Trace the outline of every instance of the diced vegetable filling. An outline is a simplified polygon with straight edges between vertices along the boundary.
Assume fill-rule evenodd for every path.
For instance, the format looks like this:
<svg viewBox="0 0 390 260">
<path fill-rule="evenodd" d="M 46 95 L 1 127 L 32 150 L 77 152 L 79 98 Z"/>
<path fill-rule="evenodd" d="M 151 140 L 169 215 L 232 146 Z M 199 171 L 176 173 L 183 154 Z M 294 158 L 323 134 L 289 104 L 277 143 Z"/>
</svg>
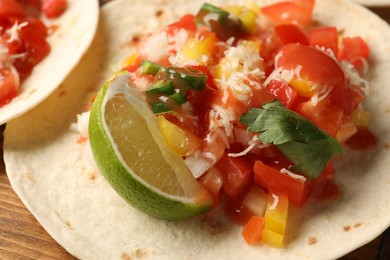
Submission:
<svg viewBox="0 0 390 260">
<path fill-rule="evenodd" d="M 291 0 L 263 7 L 255 5 L 218 7 L 205 3 L 196 15 L 189 14 L 140 43 L 138 51 L 127 59 L 125 69 L 130 72 L 133 80 L 158 118 L 159 129 L 168 147 L 181 156 L 193 174 L 214 198 L 214 206 L 225 205 L 227 214 L 236 222 L 244 225 L 243 238 L 251 245 L 263 242 L 274 247 L 282 247 L 288 218 L 288 205 L 301 207 L 310 201 L 333 198 L 339 194 L 333 182 L 335 171 L 332 165 L 332 158 L 337 154 L 342 154 L 344 146 L 358 133 L 367 131 L 369 116 L 362 104 L 368 91 L 368 83 L 363 77 L 366 70 L 369 48 L 362 37 L 344 37 L 338 28 L 326 26 L 314 26 L 310 20 L 315 0 L 301 1 Z M 368 145 L 361 145 L 366 148 L 375 145 L 375 140 Z M 155 53 L 144 49 L 154 47 Z"/>
</svg>

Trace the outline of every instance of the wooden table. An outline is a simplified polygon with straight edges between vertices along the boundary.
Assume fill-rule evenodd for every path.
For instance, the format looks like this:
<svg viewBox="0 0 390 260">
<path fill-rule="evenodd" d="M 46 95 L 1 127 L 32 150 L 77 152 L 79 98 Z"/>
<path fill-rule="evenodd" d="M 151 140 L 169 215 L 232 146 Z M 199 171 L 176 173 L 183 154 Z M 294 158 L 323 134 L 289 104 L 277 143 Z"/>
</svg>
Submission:
<svg viewBox="0 0 390 260">
<path fill-rule="evenodd" d="M 0 259 L 5 260 L 10 259 L 59 259 L 66 260 L 74 258 L 57 243 L 53 240 L 31 214 L 24 206 L 16 194 L 13 192 L 6 174 L 3 158 L 3 136 L 4 126 L 0 126 Z M 366 259 L 364 260 L 376 259 L 385 260 L 390 259 L 390 232 L 389 228 L 386 232 L 371 242 L 343 257 L 342 260 L 349 260 Z M 374 8 L 373 10 L 390 24 L 390 8 Z M 106 0 L 101 0 L 101 2 L 109 2 Z"/>
</svg>

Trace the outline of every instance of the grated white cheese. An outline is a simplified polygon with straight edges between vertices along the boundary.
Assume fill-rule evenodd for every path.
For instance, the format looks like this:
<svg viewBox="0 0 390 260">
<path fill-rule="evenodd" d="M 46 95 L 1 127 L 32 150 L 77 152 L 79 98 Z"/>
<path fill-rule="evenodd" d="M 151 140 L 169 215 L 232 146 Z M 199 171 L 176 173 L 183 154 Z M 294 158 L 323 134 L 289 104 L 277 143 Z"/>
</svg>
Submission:
<svg viewBox="0 0 390 260">
<path fill-rule="evenodd" d="M 227 136 L 231 136 L 233 132 L 233 126 L 232 121 L 233 121 L 237 120 L 238 116 L 235 114 L 234 110 L 230 108 L 226 109 L 225 109 L 220 106 L 216 105 L 212 107 L 212 108 L 209 112 L 209 116 L 210 120 L 209 129 L 212 130 L 218 128 L 223 127 Z"/>
<path fill-rule="evenodd" d="M 274 210 L 278 204 L 279 202 L 279 197 L 277 195 L 273 194 L 272 195 L 273 199 L 273 203 L 272 204 L 269 208 L 269 209 Z"/>
<path fill-rule="evenodd" d="M 77 115 L 77 125 L 79 133 L 84 137 L 88 137 L 89 135 L 88 128 L 90 115 L 90 111 L 87 111 Z"/>
<path fill-rule="evenodd" d="M 19 25 L 17 20 L 13 25 L 13 26 L 6 30 L 5 33 L 5 34 L 10 36 L 8 40 L 7 39 L 7 43 L 10 43 L 14 41 L 20 42 L 19 34 L 18 31 L 22 28 L 28 25 L 28 22 L 26 21 L 20 24 Z"/>
<path fill-rule="evenodd" d="M 168 49 L 168 51 L 175 53 L 179 52 L 182 48 L 185 42 L 188 38 L 188 32 L 184 29 L 180 28 L 173 36 L 171 35 L 167 35 L 167 39 L 169 44 Z"/>
<path fill-rule="evenodd" d="M 146 57 L 144 58 L 153 62 L 157 62 L 164 57 L 168 55 L 168 43 L 167 36 L 166 32 L 160 32 L 150 36 L 143 42 L 141 46 L 140 51 L 141 56 Z"/>
<path fill-rule="evenodd" d="M 311 98 L 310 102 L 312 106 L 316 106 L 316 105 L 327 97 L 332 91 L 334 87 L 332 86 L 323 86 L 319 91 L 315 91 L 313 96 Z M 314 84 L 313 86 L 317 85 L 318 84 Z M 316 86 L 317 90 L 318 90 L 318 85 L 317 88 Z"/>
<path fill-rule="evenodd" d="M 369 93 L 369 82 L 361 77 L 359 73 L 354 67 L 352 64 L 346 61 L 342 61 L 341 64 L 341 66 L 347 78 L 350 80 L 351 84 L 355 85 L 361 88 L 365 94 L 366 95 L 370 94 Z M 364 65 L 367 66 L 368 66 L 368 64 Z"/>
<path fill-rule="evenodd" d="M 285 174 L 297 180 L 304 182 L 306 182 L 306 178 L 304 176 L 296 174 L 292 172 L 285 168 L 283 168 L 279 171 L 283 174 Z"/>
</svg>

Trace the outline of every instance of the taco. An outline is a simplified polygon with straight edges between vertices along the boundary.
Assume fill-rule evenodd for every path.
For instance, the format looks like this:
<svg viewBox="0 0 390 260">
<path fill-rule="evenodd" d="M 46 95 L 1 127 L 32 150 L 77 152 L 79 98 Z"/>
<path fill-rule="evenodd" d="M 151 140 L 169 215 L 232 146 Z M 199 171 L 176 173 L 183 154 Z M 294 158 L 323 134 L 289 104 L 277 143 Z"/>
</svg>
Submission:
<svg viewBox="0 0 390 260">
<path fill-rule="evenodd" d="M 0 124 L 3 124 L 34 107 L 52 93 L 61 83 L 79 61 L 91 42 L 97 27 L 99 8 L 98 0 L 81 1 L 69 1 L 63 13 L 58 13 L 59 7 L 52 8 L 49 3 L 42 4 L 42 15 L 38 9 L 40 1 L 22 1 L 20 6 L 14 1 L 4 1 L 2 8 L 6 8 L 7 4 L 12 5 L 21 13 L 12 17 L 16 22 L 8 31 L 16 26 L 19 36 L 12 36 L 16 39 L 11 42 L 9 38 L 4 38 L 7 32 L 5 27 L 2 34 L 3 47 L 8 44 L 12 48 L 21 43 L 20 39 L 28 42 L 22 42 L 25 46 L 6 62 L 2 62 L 2 77 L 6 79 L 10 67 L 16 83 L 12 91 L 2 88 L 3 92 L 8 90 L 9 94 L 2 93 L 0 97 Z M 47 30 L 48 37 L 38 38 L 40 30 Z M 31 51 L 27 55 L 26 52 L 30 47 Z M 25 9 L 18 10 L 24 5 Z M 37 12 L 41 16 L 37 18 Z M 31 21 L 30 25 L 25 21 Z M 6 65 L 12 62 L 12 66 Z M 34 28 L 29 30 L 29 26 Z M 3 21 L 2 25 L 7 24 Z"/>
<path fill-rule="evenodd" d="M 383 119 L 388 112 L 389 102 L 385 93 L 389 90 L 384 76 L 390 67 L 387 57 L 390 32 L 387 24 L 361 6 L 340 0 L 316 2 L 313 17 L 316 22 L 336 27 L 343 30 L 345 35 L 360 35 L 371 48 L 370 67 L 367 77 L 370 83 L 370 94 L 365 105 L 372 116 L 371 127 L 380 138 L 377 150 L 365 153 L 352 151 L 334 161 L 337 173 L 334 180 L 344 193 L 337 200 L 325 203 L 310 203 L 301 208 L 293 207 L 289 208 L 289 219 L 285 238 L 286 248 L 279 249 L 263 246 L 248 246 L 241 235 L 241 228 L 222 216 L 204 215 L 176 222 L 160 220 L 145 214 L 128 205 L 113 189 L 94 166 L 87 154 L 89 144 L 80 139 L 80 132 L 69 126 L 76 121 L 76 116 L 85 110 L 86 100 L 93 87 L 97 91 L 103 83 L 119 70 L 121 61 L 134 52 L 141 36 L 146 32 L 155 32 L 164 24 L 171 24 L 184 14 L 197 12 L 204 2 L 169 1 L 169 2 L 118 0 L 103 7 L 96 36 L 86 57 L 49 98 L 28 113 L 7 124 L 4 143 L 4 156 L 8 175 L 12 186 L 27 207 L 53 238 L 72 254 L 83 259 L 138 258 L 177 259 L 220 258 L 235 259 L 239 257 L 276 259 L 282 257 L 287 259 L 304 258 L 337 258 L 372 240 L 387 228 L 390 222 L 387 212 L 389 204 L 387 172 L 389 156 L 388 146 L 389 142 L 388 128 Z M 216 6 L 236 3 L 233 1 L 209 1 Z M 274 1 L 258 1 L 261 6 Z M 136 15 L 142 12 L 142 19 Z"/>
</svg>

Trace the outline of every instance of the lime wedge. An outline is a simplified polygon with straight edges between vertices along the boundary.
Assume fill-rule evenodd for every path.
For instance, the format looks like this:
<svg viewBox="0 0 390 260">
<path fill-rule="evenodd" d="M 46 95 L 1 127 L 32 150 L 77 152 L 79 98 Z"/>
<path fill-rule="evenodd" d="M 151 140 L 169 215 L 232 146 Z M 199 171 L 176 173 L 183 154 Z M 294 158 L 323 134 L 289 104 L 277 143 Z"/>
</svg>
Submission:
<svg viewBox="0 0 390 260">
<path fill-rule="evenodd" d="M 130 75 L 126 72 L 121 72 L 105 84 L 99 92 L 92 107 L 89 125 L 90 143 L 94 157 L 101 172 L 112 186 L 129 204 L 143 212 L 160 219 L 177 220 L 203 213 L 211 209 L 212 205 L 212 199 L 203 187 L 192 175 L 182 158 L 170 150 L 165 143 L 158 129 L 157 117 L 151 111 L 146 104 L 144 96 L 131 86 Z"/>
</svg>

